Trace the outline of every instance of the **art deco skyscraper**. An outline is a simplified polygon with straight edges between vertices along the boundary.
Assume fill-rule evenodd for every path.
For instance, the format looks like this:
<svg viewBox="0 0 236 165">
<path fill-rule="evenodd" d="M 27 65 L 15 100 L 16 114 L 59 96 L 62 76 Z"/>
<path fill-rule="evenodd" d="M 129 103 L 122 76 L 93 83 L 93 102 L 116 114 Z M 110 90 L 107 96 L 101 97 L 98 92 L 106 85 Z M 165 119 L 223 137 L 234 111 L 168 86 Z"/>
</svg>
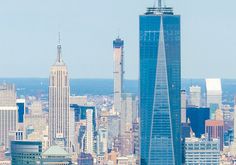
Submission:
<svg viewBox="0 0 236 165">
<path fill-rule="evenodd" d="M 124 41 L 119 38 L 117 38 L 117 39 L 113 41 L 114 55 L 114 108 L 116 112 L 120 112 L 121 110 L 121 102 L 123 90 L 123 77 L 124 73 L 123 58 L 123 53 Z"/>
<path fill-rule="evenodd" d="M 149 8 L 145 14 L 140 16 L 140 83 L 139 81 L 140 89 L 140 134 L 141 140 L 140 157 L 141 161 L 140 164 L 145 165 L 181 165 L 181 142 L 180 138 L 181 106 L 181 98 L 180 94 L 181 78 L 180 39 L 180 16 L 173 13 L 173 9 L 168 7 L 162 7 L 161 0 L 159 0 L 159 7 L 155 7 Z"/>
<path fill-rule="evenodd" d="M 69 123 L 70 125 L 69 116 L 70 111 L 69 106 L 69 102 L 70 90 L 68 72 L 66 64 L 64 62 L 61 57 L 61 48 L 60 41 L 57 47 L 57 57 L 56 62 L 52 66 L 50 71 L 49 88 L 49 135 L 50 145 L 52 145 L 60 141 L 60 142 L 68 152 L 70 144 L 69 129 Z"/>
</svg>

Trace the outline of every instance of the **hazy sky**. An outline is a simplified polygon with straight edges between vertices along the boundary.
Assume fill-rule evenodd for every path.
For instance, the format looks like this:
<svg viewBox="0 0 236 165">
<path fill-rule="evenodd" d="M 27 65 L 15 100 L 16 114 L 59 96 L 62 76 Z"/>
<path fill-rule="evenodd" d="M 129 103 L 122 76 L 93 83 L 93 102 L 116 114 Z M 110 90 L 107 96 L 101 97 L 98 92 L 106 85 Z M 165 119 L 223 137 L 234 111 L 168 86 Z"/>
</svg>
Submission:
<svg viewBox="0 0 236 165">
<path fill-rule="evenodd" d="M 58 40 L 58 31 L 61 31 L 63 60 L 68 64 L 70 76 L 73 78 L 112 78 L 113 66 L 112 40 L 119 34 L 125 41 L 125 77 L 128 79 L 138 79 L 138 16 L 146 11 L 146 7 L 153 5 L 154 0 L 101 0 L 99 1 L 79 0 L 8 0 L 6 1 L 1 1 L 0 8 L 0 77 L 48 77 L 50 67 L 54 62 L 56 58 L 56 47 Z M 236 65 L 236 14 L 235 10 L 236 2 L 235 0 L 220 1 L 216 0 L 167 0 L 166 4 L 173 6 L 176 13 L 181 14 L 182 18 L 182 77 L 188 78 L 220 77 L 225 78 L 236 78 L 235 63 Z"/>
</svg>

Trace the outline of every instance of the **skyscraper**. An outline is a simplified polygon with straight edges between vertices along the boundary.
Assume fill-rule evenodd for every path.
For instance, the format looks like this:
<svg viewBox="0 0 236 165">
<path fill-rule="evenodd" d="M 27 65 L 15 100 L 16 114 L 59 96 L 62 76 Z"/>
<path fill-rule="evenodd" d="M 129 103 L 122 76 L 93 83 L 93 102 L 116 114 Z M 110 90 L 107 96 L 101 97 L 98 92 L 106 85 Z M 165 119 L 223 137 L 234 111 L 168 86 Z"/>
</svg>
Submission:
<svg viewBox="0 0 236 165">
<path fill-rule="evenodd" d="M 86 141 L 85 152 L 88 153 L 92 154 L 94 153 L 93 149 L 94 151 L 93 136 L 94 138 L 93 131 L 93 110 L 91 109 L 87 109 L 86 112 Z"/>
<path fill-rule="evenodd" d="M 201 105 L 201 87 L 199 86 L 191 86 L 190 89 L 190 104 L 189 102 L 190 106 L 200 107 Z"/>
<path fill-rule="evenodd" d="M 57 47 L 57 57 L 56 62 L 52 66 L 50 71 L 49 88 L 49 137 L 50 145 L 54 144 L 57 140 L 58 139 L 63 140 L 64 146 L 67 151 L 68 151 L 70 137 L 69 136 L 69 109 L 70 111 L 69 105 L 70 107 L 69 102 L 70 90 L 68 72 L 66 64 L 64 62 L 61 57 L 61 48 L 60 41 Z"/>
<path fill-rule="evenodd" d="M 205 123 L 205 131 L 207 135 L 209 140 L 213 138 L 219 139 L 220 141 L 220 150 L 223 151 L 224 141 L 224 121 L 220 120 L 206 120 Z"/>
<path fill-rule="evenodd" d="M 186 117 L 186 113 L 187 99 L 186 92 L 187 91 L 183 90 L 181 92 L 181 123 L 186 123 L 187 121 Z"/>
<path fill-rule="evenodd" d="M 214 104 L 218 105 L 219 108 L 221 108 L 222 100 L 222 91 L 221 80 L 219 79 L 206 79 L 206 83 L 207 97 L 207 106 L 210 107 L 212 103 L 213 104 Z"/>
<path fill-rule="evenodd" d="M 123 90 L 123 77 L 124 73 L 123 62 L 123 55 L 124 41 L 122 40 L 118 37 L 117 39 L 113 41 L 114 57 L 114 108 L 116 112 L 120 112 L 121 110 L 121 102 Z"/>
<path fill-rule="evenodd" d="M 215 165 L 219 165 L 220 163 L 220 141 L 217 139 L 211 139 L 209 140 L 205 138 L 198 139 L 200 138 L 190 137 L 192 138 L 186 138 L 185 145 L 185 164 L 188 165 L 208 165 L 206 164 Z"/>
<path fill-rule="evenodd" d="M 25 165 L 23 164 L 33 165 L 40 164 L 40 162 L 42 151 L 42 142 L 38 141 L 12 141 L 11 144 L 11 153 L 12 165 Z"/>
<path fill-rule="evenodd" d="M 140 90 L 140 123 L 141 147 L 140 156 L 141 161 L 140 164 L 145 165 L 181 165 L 181 142 L 180 138 L 181 116 L 181 99 L 180 92 L 181 81 L 180 40 L 180 16 L 173 13 L 173 9 L 168 7 L 162 7 L 161 0 L 159 0 L 159 7 L 155 7 L 149 8 L 145 14 L 140 16 Z"/>
<path fill-rule="evenodd" d="M 15 131 L 17 130 L 18 114 L 18 109 L 16 105 L 16 97 L 15 86 L 12 84 L 7 84 L 3 83 L 5 84 L 0 84 L 0 144 L 3 144 L 7 149 L 9 146 L 9 134 L 11 131 Z"/>
</svg>

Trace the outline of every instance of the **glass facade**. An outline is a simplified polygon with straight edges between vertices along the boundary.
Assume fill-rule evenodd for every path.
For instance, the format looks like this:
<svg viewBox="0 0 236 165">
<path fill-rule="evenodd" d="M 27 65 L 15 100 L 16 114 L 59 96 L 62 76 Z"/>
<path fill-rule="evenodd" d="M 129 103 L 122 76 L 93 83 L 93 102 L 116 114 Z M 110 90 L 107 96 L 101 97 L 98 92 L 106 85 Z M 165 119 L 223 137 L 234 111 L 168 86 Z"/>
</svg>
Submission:
<svg viewBox="0 0 236 165">
<path fill-rule="evenodd" d="M 25 164 L 29 165 L 33 165 L 40 164 L 40 162 L 42 151 L 42 142 L 38 141 L 12 141 L 11 144 L 11 157 L 12 165 L 25 165 Z"/>
<path fill-rule="evenodd" d="M 140 165 L 181 165 L 181 142 L 180 138 L 181 134 L 180 131 L 181 127 L 180 120 L 181 116 L 180 109 L 181 102 L 180 99 L 181 77 L 180 42 L 180 15 L 174 15 L 171 8 L 149 8 L 145 14 L 140 16 L 140 83 L 139 81 L 140 89 L 140 134 L 141 138 L 140 143 Z"/>
</svg>

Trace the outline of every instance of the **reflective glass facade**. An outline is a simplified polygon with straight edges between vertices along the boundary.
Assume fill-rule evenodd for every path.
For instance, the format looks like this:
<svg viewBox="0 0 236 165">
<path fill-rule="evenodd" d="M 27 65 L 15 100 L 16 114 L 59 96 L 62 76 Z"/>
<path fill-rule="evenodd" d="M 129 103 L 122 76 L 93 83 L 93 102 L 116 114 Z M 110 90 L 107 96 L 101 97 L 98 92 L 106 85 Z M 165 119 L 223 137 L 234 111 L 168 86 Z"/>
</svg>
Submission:
<svg viewBox="0 0 236 165">
<path fill-rule="evenodd" d="M 181 146 L 180 135 L 181 137 L 180 128 L 181 127 L 180 120 L 181 117 L 180 108 L 181 103 L 180 98 L 181 79 L 180 46 L 180 15 L 174 15 L 171 8 L 165 8 L 161 9 L 154 8 L 150 8 L 146 14 L 140 16 L 140 83 L 139 81 L 140 89 L 140 134 L 141 138 L 140 143 L 140 165 L 181 165 Z"/>
</svg>

